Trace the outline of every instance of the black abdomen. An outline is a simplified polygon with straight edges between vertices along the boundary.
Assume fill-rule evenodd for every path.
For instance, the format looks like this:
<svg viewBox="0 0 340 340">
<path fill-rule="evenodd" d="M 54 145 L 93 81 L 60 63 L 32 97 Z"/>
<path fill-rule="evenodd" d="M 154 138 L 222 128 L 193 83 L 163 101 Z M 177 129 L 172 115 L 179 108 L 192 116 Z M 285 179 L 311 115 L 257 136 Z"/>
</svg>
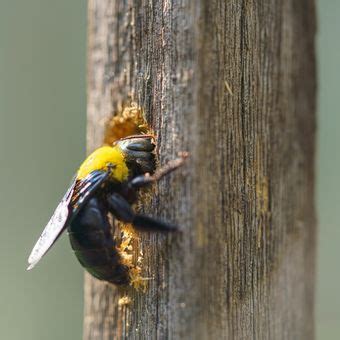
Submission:
<svg viewBox="0 0 340 340">
<path fill-rule="evenodd" d="M 96 197 L 89 200 L 72 222 L 68 228 L 70 242 L 76 256 L 83 267 L 94 276 L 99 279 L 108 281 L 117 284 L 125 284 L 129 283 L 128 267 L 121 264 L 121 258 L 116 248 L 110 224 L 107 215 L 107 210 L 99 198 Z"/>
</svg>

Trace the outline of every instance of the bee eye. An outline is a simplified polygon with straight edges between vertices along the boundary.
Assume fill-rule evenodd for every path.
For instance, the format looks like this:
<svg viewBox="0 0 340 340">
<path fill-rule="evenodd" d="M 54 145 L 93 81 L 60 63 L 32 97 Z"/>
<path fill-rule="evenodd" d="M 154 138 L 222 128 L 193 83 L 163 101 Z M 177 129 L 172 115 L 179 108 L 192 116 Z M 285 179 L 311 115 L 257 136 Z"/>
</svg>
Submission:
<svg viewBox="0 0 340 340">
<path fill-rule="evenodd" d="M 132 136 L 122 139 L 116 143 L 121 147 L 122 150 L 126 150 L 127 152 L 131 151 L 144 152 L 152 152 L 155 148 L 154 138 L 151 136 L 146 136 L 141 135 L 137 136 Z"/>
<path fill-rule="evenodd" d="M 127 146 L 127 149 L 134 151 L 141 151 L 150 152 L 154 150 L 156 144 L 152 143 L 151 139 L 134 139 L 136 140 L 132 140 Z"/>
</svg>

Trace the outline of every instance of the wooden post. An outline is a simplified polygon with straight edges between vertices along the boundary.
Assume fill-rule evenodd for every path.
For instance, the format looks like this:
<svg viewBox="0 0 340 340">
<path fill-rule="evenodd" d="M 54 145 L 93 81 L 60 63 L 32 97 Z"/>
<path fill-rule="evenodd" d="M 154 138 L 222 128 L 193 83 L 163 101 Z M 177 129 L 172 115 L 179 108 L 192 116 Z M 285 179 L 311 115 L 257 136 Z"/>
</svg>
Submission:
<svg viewBox="0 0 340 340">
<path fill-rule="evenodd" d="M 130 305 L 119 305 L 120 292 L 114 287 L 86 275 L 84 339 L 314 339 L 314 276 L 315 252 L 314 177 L 315 84 L 314 38 L 315 32 L 314 0 L 242 0 L 151 1 L 89 0 L 88 149 L 92 150 L 103 142 L 103 121 L 127 100 L 132 99 L 145 110 L 147 120 L 156 132 L 161 163 L 176 156 L 178 151 L 187 150 L 191 155 L 188 163 L 181 171 L 160 183 L 147 212 L 176 222 L 183 227 L 184 233 L 170 236 L 145 234 L 141 237 L 144 256 L 144 275 L 151 278 L 147 292 L 129 291 Z"/>
</svg>

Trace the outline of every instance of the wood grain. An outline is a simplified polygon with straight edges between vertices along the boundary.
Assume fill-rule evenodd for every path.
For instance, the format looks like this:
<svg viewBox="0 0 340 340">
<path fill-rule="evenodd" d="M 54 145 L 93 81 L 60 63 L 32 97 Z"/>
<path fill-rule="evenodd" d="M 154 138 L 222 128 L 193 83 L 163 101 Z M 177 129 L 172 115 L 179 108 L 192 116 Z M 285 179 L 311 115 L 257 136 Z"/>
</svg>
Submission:
<svg viewBox="0 0 340 340">
<path fill-rule="evenodd" d="M 220 0 L 136 0 L 89 0 L 88 95 L 88 151 L 102 144 L 104 120 L 128 100 L 134 100 L 145 109 L 147 120 L 156 132 L 161 163 L 176 156 L 178 151 L 187 150 L 191 157 L 185 168 L 159 184 L 150 205 L 145 208 L 148 213 L 177 223 L 183 227 L 184 233 L 170 236 L 143 234 L 144 275 L 151 278 L 146 294 L 130 290 L 125 292 L 86 276 L 85 301 L 84 339 L 309 339 L 314 338 L 314 300 L 315 230 L 314 195 L 315 73 L 314 47 L 315 17 L 313 0 L 224 1 Z M 132 304 L 119 307 L 118 300 L 124 294 L 128 294 Z"/>
</svg>

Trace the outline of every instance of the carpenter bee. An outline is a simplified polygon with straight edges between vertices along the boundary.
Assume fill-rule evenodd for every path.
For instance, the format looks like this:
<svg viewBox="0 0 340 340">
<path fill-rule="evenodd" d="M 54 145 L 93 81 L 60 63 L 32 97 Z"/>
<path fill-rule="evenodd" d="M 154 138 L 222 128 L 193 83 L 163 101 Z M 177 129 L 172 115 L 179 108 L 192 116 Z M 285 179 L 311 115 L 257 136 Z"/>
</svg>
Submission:
<svg viewBox="0 0 340 340">
<path fill-rule="evenodd" d="M 34 247 L 28 259 L 29 266 L 28 270 L 32 269 L 46 253 L 63 232 L 67 228 L 71 245 L 77 258 L 83 267 L 96 278 L 120 285 L 129 283 L 129 268 L 123 264 L 114 237 L 115 224 L 116 220 L 132 224 L 136 229 L 141 231 L 172 232 L 178 229 L 175 225 L 140 214 L 134 212 L 131 206 L 137 199 L 138 189 L 150 185 L 177 168 L 183 163 L 184 158 L 179 158 L 168 163 L 156 171 L 155 148 L 154 136 L 148 135 L 134 135 L 119 140 L 111 146 L 104 146 L 94 151 L 81 165 L 75 177 Z M 113 217 L 113 226 L 108 217 L 109 212 Z"/>
</svg>

